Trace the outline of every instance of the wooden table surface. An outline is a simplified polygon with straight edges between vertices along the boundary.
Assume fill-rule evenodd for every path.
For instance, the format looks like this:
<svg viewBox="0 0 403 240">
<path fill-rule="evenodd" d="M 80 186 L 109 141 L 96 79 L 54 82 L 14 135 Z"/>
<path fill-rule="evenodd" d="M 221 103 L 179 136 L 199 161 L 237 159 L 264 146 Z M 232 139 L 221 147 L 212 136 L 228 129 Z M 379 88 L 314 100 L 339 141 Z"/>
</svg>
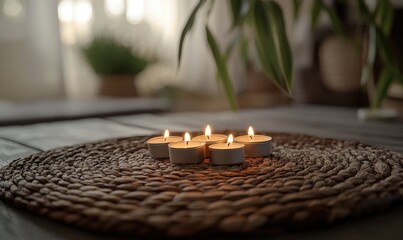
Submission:
<svg viewBox="0 0 403 240">
<path fill-rule="evenodd" d="M 167 129 L 171 131 L 200 131 L 209 123 L 214 130 L 227 129 L 246 129 L 250 124 L 257 130 L 299 133 L 305 133 L 321 137 L 354 140 L 403 153 L 403 121 L 399 120 L 392 122 L 361 122 L 356 118 L 356 109 L 313 106 L 301 106 L 297 105 L 270 109 L 246 110 L 235 112 L 220 112 L 208 113 L 190 112 L 155 114 L 144 114 L 103 118 L 91 118 L 80 120 L 63 121 L 20 126 L 0 127 L 0 168 L 18 158 L 54 148 L 110 138 L 155 134 Z M 346 221 L 326 228 L 278 235 L 271 239 L 329 239 L 403 239 L 403 203 L 381 214 L 364 218 Z M 47 220 L 24 212 L 6 205 L 0 201 L 0 240 L 14 239 L 115 239 L 110 236 L 102 236 L 87 232 Z"/>
</svg>

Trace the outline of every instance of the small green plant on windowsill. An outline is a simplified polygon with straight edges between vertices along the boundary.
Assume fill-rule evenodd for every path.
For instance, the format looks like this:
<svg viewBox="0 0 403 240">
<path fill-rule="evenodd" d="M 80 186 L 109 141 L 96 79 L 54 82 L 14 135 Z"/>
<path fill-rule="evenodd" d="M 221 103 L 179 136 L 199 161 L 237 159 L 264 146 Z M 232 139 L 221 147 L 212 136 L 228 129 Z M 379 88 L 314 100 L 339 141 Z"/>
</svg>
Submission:
<svg viewBox="0 0 403 240">
<path fill-rule="evenodd" d="M 135 76 L 144 70 L 149 64 L 153 62 L 150 58 L 144 57 L 136 52 L 133 48 L 125 45 L 111 37 L 103 36 L 96 36 L 88 45 L 81 48 L 82 53 L 84 58 L 88 63 L 96 74 L 100 77 L 100 83 L 98 91 L 98 95 L 118 97 L 132 97 L 137 95 L 137 90 L 134 83 Z"/>
<path fill-rule="evenodd" d="M 223 52 L 210 30 L 207 21 L 205 26 L 206 38 L 217 69 L 217 75 L 232 109 L 237 110 L 238 106 L 230 75 L 227 66 L 228 57 L 235 45 L 240 46 L 241 53 L 244 57 L 248 45 L 252 45 L 256 48 L 262 69 L 266 76 L 285 94 L 292 97 L 293 79 L 293 61 L 289 43 L 286 33 L 286 26 L 281 8 L 276 1 L 268 0 L 227 0 L 232 16 L 232 26 L 231 31 L 236 31 L 236 38 Z M 354 2 L 362 24 L 365 29 L 362 42 L 368 40 L 368 44 L 359 43 L 361 47 L 366 48 L 361 51 L 367 54 L 365 63 L 362 67 L 361 81 L 363 85 L 368 84 L 368 80 L 373 73 L 374 64 L 376 56 L 380 55 L 383 67 L 378 79 L 374 96 L 371 100 L 371 108 L 375 109 L 379 107 L 386 96 L 387 91 L 392 81 L 403 83 L 403 76 L 394 61 L 390 47 L 387 42 L 393 20 L 393 8 L 389 0 L 373 0 L 375 4 L 373 8 L 369 8 L 363 0 L 358 0 Z M 327 14 L 331 21 L 335 32 L 345 36 L 339 17 L 333 8 L 322 0 L 314 0 L 311 11 L 312 24 L 314 27 L 321 13 Z M 185 25 L 180 38 L 178 56 L 178 62 L 180 66 L 183 45 L 187 34 L 192 28 L 197 15 L 202 7 L 208 7 L 207 20 L 214 5 L 214 0 L 199 0 L 188 19 Z M 298 15 L 302 0 L 293 0 L 294 17 Z M 245 28 L 251 29 L 255 42 L 249 43 L 245 36 Z"/>
<path fill-rule="evenodd" d="M 135 75 L 139 73 L 146 68 L 150 61 L 150 60 L 146 58 L 135 52 L 132 47 L 126 46 L 119 42 L 113 38 L 105 36 L 96 36 L 88 45 L 81 48 L 83 54 L 86 60 L 94 71 L 96 73 L 99 75 Z"/>
</svg>

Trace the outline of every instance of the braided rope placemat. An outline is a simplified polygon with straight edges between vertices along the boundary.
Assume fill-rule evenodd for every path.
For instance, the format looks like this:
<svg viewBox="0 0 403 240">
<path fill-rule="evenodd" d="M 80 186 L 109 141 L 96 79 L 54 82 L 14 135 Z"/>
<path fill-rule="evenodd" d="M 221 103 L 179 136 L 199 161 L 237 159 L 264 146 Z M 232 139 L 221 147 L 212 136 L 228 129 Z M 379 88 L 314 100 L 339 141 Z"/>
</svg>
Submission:
<svg viewBox="0 0 403 240">
<path fill-rule="evenodd" d="M 272 157 L 248 159 L 240 166 L 212 166 L 206 161 L 200 164 L 178 166 L 170 164 L 168 160 L 154 160 L 150 158 L 145 142 L 149 137 L 135 137 L 103 141 L 56 149 L 36 154 L 13 162 L 0 170 L 0 198 L 16 206 L 50 218 L 86 229 L 102 232 L 127 234 L 139 236 L 166 236 L 239 233 L 252 234 L 268 234 L 289 229 L 304 228 L 332 223 L 336 220 L 377 212 L 403 199 L 403 158 L 400 154 L 355 142 L 319 138 L 305 135 L 272 133 L 274 150 Z"/>
</svg>

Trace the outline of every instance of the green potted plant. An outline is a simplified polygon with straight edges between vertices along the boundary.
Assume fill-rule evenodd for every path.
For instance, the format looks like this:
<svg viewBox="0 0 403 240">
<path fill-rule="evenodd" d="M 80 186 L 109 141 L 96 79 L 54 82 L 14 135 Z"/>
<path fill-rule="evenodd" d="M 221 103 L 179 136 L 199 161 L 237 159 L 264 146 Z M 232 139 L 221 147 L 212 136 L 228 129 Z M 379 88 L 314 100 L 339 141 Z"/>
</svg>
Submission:
<svg viewBox="0 0 403 240">
<path fill-rule="evenodd" d="M 223 51 L 217 42 L 206 21 L 205 29 L 207 41 L 211 51 L 217 70 L 217 75 L 222 85 L 232 110 L 238 109 L 237 101 L 229 72 L 227 66 L 228 57 L 232 50 L 236 46 L 240 46 L 244 48 L 248 43 L 246 36 L 246 28 L 250 28 L 254 34 L 256 47 L 258 51 L 260 63 L 264 72 L 280 90 L 282 90 L 286 95 L 291 96 L 293 73 L 293 66 L 291 52 L 285 31 L 285 25 L 281 9 L 275 1 L 251 0 L 228 1 L 232 15 L 232 26 L 231 30 L 237 33 L 232 44 Z M 182 50 L 186 35 L 192 28 L 196 17 L 202 7 L 210 8 L 207 12 L 208 16 L 212 7 L 214 7 L 214 1 L 208 0 L 200 0 L 193 10 L 183 30 L 180 38 L 178 56 L 178 61 L 180 66 Z M 246 53 L 241 49 L 240 53 Z"/>
<path fill-rule="evenodd" d="M 349 7 L 349 2 L 344 0 L 336 0 L 328 5 L 321 1 L 313 1 L 311 13 L 311 24 L 312 34 L 321 37 L 316 41 L 317 51 L 317 57 L 320 78 L 324 86 L 330 92 L 340 93 L 344 95 L 351 93 L 355 95 L 359 95 L 360 91 L 361 59 L 361 48 L 359 39 L 362 38 L 357 30 L 361 25 L 348 19 Z M 333 23 L 333 32 L 331 26 L 317 31 L 322 31 L 315 34 L 316 26 L 319 16 L 322 11 L 328 13 L 329 19 L 333 19 L 330 16 L 337 19 L 337 23 Z"/>
<path fill-rule="evenodd" d="M 356 47 L 361 54 L 363 60 L 361 66 L 361 84 L 363 88 L 366 88 L 370 103 L 370 109 L 363 108 L 359 110 L 358 114 L 360 118 L 388 118 L 398 115 L 391 110 L 380 108 L 386 97 L 387 93 L 393 82 L 403 84 L 403 76 L 399 68 L 392 51 L 389 37 L 393 26 L 394 12 L 393 6 L 389 0 L 374 0 L 370 1 L 358 0 L 354 2 L 343 0 L 334 0 L 332 5 L 327 4 L 324 0 L 314 0 L 312 7 L 311 20 L 312 26 L 315 26 L 318 18 L 321 13 L 326 14 L 331 21 L 334 32 L 338 35 L 339 39 L 344 39 Z M 356 11 L 358 18 L 356 27 L 352 30 L 359 34 L 348 34 L 345 28 L 341 17 L 334 7 L 336 4 L 349 5 Z"/>
<path fill-rule="evenodd" d="M 124 45 L 113 38 L 105 36 L 96 36 L 88 45 L 81 48 L 84 57 L 93 70 L 100 78 L 99 94 L 104 96 L 125 97 L 136 96 L 137 94 L 134 83 L 135 76 L 146 68 L 151 61 L 147 58 L 140 55 L 131 47 Z"/>
<path fill-rule="evenodd" d="M 245 28 L 253 32 L 254 42 L 246 42 L 246 45 L 253 45 L 257 50 L 261 67 L 266 76 L 281 90 L 292 98 L 293 80 L 293 62 L 285 25 L 282 9 L 276 1 L 266 0 L 227 0 L 232 16 L 233 26 L 231 30 L 237 32 L 236 36 L 241 47 L 245 46 Z M 388 0 L 373 0 L 373 7 L 368 7 L 364 0 L 356 0 L 355 4 L 363 31 L 362 39 L 358 41 L 359 45 L 363 50 L 365 60 L 361 72 L 361 83 L 366 86 L 371 76 L 375 76 L 373 69 L 376 56 L 380 56 L 382 68 L 378 78 L 375 90 L 371 99 L 371 108 L 376 109 L 380 106 L 392 81 L 403 83 L 403 77 L 394 60 L 387 40 L 393 20 L 393 8 Z M 234 45 L 228 46 L 225 51 L 220 48 L 206 21 L 205 29 L 207 42 L 210 48 L 217 70 L 218 76 L 232 109 L 237 110 L 237 101 L 227 67 L 227 57 Z M 327 4 L 322 0 L 314 0 L 311 11 L 313 27 L 317 21 L 320 14 L 325 13 L 329 16 L 335 31 L 345 37 L 339 17 L 331 6 Z M 183 43 L 187 34 L 191 29 L 199 11 L 203 7 L 209 8 L 208 15 L 215 2 L 211 0 L 199 0 L 188 19 L 181 36 L 179 44 L 178 61 L 180 63 Z M 294 12 L 297 17 L 302 1 L 298 0 L 294 0 Z"/>
</svg>

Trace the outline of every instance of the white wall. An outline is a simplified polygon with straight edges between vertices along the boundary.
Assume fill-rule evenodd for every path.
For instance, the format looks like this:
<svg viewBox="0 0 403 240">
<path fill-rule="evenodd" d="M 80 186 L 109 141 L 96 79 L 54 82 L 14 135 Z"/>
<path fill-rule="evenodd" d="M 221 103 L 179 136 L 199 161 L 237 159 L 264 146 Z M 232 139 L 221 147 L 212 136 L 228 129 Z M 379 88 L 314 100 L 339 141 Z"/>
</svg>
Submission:
<svg viewBox="0 0 403 240">
<path fill-rule="evenodd" d="M 42 0 L 40 1 L 21 1 L 23 8 L 22 17 L 15 19 L 9 18 L 3 14 L 0 21 L 0 100 L 22 100 L 41 99 L 61 97 L 64 95 L 61 68 L 57 13 L 57 2 L 50 0 Z"/>
</svg>

